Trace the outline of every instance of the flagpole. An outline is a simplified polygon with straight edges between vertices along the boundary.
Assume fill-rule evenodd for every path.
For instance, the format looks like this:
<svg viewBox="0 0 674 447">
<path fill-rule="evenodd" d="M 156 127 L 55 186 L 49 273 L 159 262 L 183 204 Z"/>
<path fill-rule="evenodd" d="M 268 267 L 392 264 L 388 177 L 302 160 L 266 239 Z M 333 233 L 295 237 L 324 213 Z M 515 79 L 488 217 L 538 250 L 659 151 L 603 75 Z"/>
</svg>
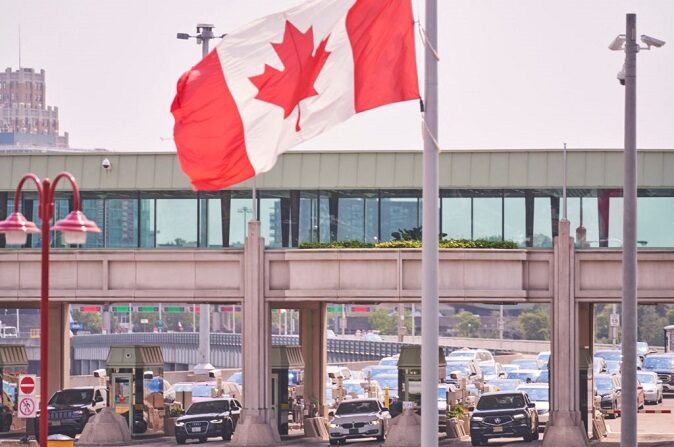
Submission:
<svg viewBox="0 0 674 447">
<path fill-rule="evenodd" d="M 438 174 L 439 148 L 437 145 L 438 137 L 438 69 L 436 56 L 437 52 L 437 0 L 425 0 L 425 76 L 423 125 L 423 160 L 422 273 L 422 328 L 421 369 L 422 391 L 421 412 L 421 447 L 438 447 L 437 424 L 437 404 L 436 400 L 438 380 L 438 252 L 438 203 L 439 197 Z"/>
</svg>

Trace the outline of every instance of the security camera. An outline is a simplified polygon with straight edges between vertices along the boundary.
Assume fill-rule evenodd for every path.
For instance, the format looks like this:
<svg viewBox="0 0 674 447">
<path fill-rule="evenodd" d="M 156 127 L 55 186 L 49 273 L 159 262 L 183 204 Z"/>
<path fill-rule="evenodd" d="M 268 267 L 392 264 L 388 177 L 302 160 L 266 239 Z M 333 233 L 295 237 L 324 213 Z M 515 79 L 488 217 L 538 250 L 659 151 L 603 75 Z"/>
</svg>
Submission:
<svg viewBox="0 0 674 447">
<path fill-rule="evenodd" d="M 625 42 L 625 36 L 624 34 L 620 34 L 610 43 L 609 48 L 611 50 L 616 51 L 623 50 Z"/>
<path fill-rule="evenodd" d="M 617 73 L 616 77 L 620 83 L 620 84 L 624 86 L 625 84 L 625 74 L 624 69 L 622 69 Z"/>
<path fill-rule="evenodd" d="M 104 158 L 101 163 L 102 168 L 106 170 L 110 170 L 112 166 L 112 165 L 109 159 L 108 158 Z"/>
<path fill-rule="evenodd" d="M 154 375 L 152 371 L 144 371 L 143 376 L 144 379 L 153 379 Z"/>
<path fill-rule="evenodd" d="M 208 374 L 209 376 L 209 378 L 221 378 L 223 373 L 221 369 L 212 369 L 214 370 L 210 370 Z"/>
<path fill-rule="evenodd" d="M 98 369 L 93 371 L 93 376 L 97 378 L 105 378 L 106 376 L 106 369 Z"/>
<path fill-rule="evenodd" d="M 651 37 L 647 35 L 641 35 L 641 41 L 649 48 L 653 46 L 657 48 L 662 47 L 666 42 L 653 37 Z"/>
</svg>

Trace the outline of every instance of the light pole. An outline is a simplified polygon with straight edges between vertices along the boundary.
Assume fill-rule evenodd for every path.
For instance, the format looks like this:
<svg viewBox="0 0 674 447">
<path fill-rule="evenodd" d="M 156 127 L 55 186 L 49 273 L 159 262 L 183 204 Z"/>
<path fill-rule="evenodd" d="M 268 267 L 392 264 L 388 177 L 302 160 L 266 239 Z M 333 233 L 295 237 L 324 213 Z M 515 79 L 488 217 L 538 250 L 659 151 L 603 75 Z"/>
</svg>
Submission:
<svg viewBox="0 0 674 447">
<path fill-rule="evenodd" d="M 28 234 L 41 233 L 41 290 L 40 313 L 40 369 L 39 442 L 40 446 L 47 446 L 48 428 L 48 416 L 47 407 L 48 397 L 49 349 L 48 345 L 49 329 L 49 267 L 50 245 L 50 230 L 63 231 L 65 244 L 85 244 L 87 233 L 98 233 L 102 231 L 80 211 L 80 198 L 79 189 L 73 176 L 66 172 L 61 172 L 51 181 L 47 178 L 41 179 L 32 173 L 24 175 L 19 182 L 15 192 L 14 203 L 14 212 L 8 216 L 6 220 L 0 222 L 0 232 L 5 234 L 7 245 L 22 245 L 26 243 Z M 73 193 L 73 210 L 64 219 L 57 221 L 51 229 L 49 225 L 54 215 L 54 192 L 58 183 L 62 179 L 67 180 L 71 185 Z M 27 181 L 32 181 L 35 185 L 38 193 L 39 215 L 41 222 L 41 230 L 32 222 L 27 220 L 20 211 L 21 190 Z"/>
<path fill-rule="evenodd" d="M 636 375 L 637 309 L 637 264 L 636 215 L 637 207 L 636 154 L 636 55 L 642 49 L 649 49 L 653 46 L 660 47 L 666 42 L 645 35 L 641 35 L 641 41 L 647 46 L 643 47 L 636 42 L 636 14 L 626 14 L 626 33 L 618 35 L 609 46 L 612 51 L 625 51 L 625 62 L 623 68 L 618 74 L 618 79 L 625 88 L 625 130 L 623 206 L 623 254 L 622 335 L 622 350 L 623 358 L 621 370 L 622 380 L 621 447 L 635 447 L 637 443 L 637 379 Z"/>
<path fill-rule="evenodd" d="M 246 226 L 247 220 L 247 214 L 252 212 L 251 208 L 244 206 L 245 207 L 238 208 L 237 212 L 243 214 L 244 230 L 244 239 L 247 233 L 247 224 Z"/>
<path fill-rule="evenodd" d="M 199 328 L 199 340 L 198 363 L 193 370 L 197 374 L 206 374 L 214 368 L 210 362 L 210 304 L 204 303 L 200 305 Z M 176 37 L 183 40 L 187 40 L 191 38 L 196 38 L 197 44 L 202 44 L 202 58 L 205 58 L 209 52 L 209 42 L 211 39 L 224 37 L 225 34 L 216 37 L 213 33 L 214 24 L 197 24 L 197 34 L 193 36 L 186 33 L 178 33 Z"/>
</svg>

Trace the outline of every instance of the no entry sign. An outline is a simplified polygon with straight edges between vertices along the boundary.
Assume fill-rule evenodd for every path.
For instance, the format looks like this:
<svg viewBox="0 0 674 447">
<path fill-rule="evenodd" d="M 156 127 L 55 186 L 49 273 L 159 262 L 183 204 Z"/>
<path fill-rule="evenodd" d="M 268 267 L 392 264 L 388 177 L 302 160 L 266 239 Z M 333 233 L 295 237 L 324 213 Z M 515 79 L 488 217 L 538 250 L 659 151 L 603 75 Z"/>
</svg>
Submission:
<svg viewBox="0 0 674 447">
<path fill-rule="evenodd" d="M 19 394 L 27 396 L 31 396 L 35 393 L 36 383 L 36 375 L 19 375 Z"/>
</svg>

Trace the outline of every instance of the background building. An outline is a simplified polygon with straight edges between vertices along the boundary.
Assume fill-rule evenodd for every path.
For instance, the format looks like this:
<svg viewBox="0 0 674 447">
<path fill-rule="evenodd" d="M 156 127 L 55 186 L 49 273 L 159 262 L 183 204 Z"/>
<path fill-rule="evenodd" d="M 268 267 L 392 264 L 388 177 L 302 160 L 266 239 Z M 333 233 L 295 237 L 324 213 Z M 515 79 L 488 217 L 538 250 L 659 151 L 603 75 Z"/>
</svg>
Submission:
<svg viewBox="0 0 674 447">
<path fill-rule="evenodd" d="M 4 72 L 0 72 L 0 146 L 36 146 L 68 148 L 68 133 L 59 136 L 59 128 L 58 107 L 46 106 L 46 91 L 45 70 L 36 71 L 31 68 L 20 68 L 14 72 L 9 67 Z"/>
</svg>

